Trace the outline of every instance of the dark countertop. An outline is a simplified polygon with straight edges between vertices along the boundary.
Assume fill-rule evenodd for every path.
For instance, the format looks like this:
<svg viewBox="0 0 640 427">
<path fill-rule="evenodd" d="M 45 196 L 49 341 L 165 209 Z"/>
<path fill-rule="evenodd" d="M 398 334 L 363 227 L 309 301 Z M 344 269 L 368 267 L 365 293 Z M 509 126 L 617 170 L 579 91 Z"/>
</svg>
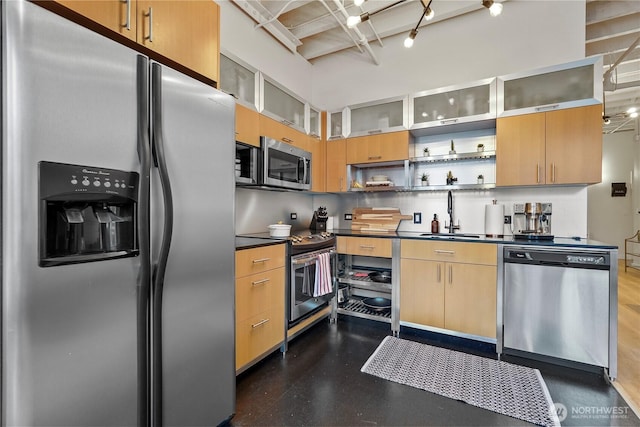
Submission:
<svg viewBox="0 0 640 427">
<path fill-rule="evenodd" d="M 236 236 L 235 241 L 235 250 L 241 250 L 254 248 L 266 246 L 286 243 L 286 239 L 270 238 L 248 237 L 240 236 Z"/>
<path fill-rule="evenodd" d="M 437 237 L 432 237 L 431 233 L 402 231 L 382 233 L 378 232 L 368 232 L 356 231 L 349 229 L 335 229 L 331 231 L 337 236 L 377 237 L 384 238 L 395 238 L 410 239 L 476 242 L 518 245 L 556 247 L 574 247 L 596 249 L 603 249 L 607 250 L 618 249 L 618 246 L 608 244 L 590 239 L 586 239 L 569 237 L 556 237 L 551 241 L 521 240 L 517 240 L 510 236 L 506 236 L 503 238 L 494 238 L 479 234 L 469 234 L 461 233 L 453 235 L 442 233 Z"/>
</svg>

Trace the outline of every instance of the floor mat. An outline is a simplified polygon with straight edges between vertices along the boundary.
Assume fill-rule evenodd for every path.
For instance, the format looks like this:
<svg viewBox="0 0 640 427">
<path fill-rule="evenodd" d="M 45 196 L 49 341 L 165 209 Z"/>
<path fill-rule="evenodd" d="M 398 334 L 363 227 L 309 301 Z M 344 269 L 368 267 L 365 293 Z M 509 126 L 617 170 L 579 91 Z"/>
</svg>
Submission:
<svg viewBox="0 0 640 427">
<path fill-rule="evenodd" d="M 491 359 L 428 345 L 393 337 L 387 336 L 363 366 L 361 371 L 378 377 L 431 392 L 512 417 L 543 426 L 559 426 L 560 423 L 544 380 L 538 370 Z"/>
</svg>

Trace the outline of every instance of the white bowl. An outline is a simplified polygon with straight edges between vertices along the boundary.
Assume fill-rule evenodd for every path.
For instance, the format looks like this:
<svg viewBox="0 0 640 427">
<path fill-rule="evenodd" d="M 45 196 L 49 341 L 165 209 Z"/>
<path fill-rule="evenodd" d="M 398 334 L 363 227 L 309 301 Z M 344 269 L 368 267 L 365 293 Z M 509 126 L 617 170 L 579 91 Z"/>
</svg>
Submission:
<svg viewBox="0 0 640 427">
<path fill-rule="evenodd" d="M 290 233 L 291 225 L 285 224 L 273 224 L 268 226 L 270 235 L 272 237 L 289 237 Z"/>
</svg>

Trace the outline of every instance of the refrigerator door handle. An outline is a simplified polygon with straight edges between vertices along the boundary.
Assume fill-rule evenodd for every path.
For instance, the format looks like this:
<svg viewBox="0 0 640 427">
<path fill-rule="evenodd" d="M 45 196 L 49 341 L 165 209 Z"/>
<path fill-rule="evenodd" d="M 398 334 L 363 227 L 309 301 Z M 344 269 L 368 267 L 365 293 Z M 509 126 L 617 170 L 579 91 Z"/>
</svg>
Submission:
<svg viewBox="0 0 640 427">
<path fill-rule="evenodd" d="M 137 134 L 137 146 L 140 165 L 140 176 L 137 217 L 140 261 L 140 271 L 136 298 L 137 310 L 136 316 L 137 330 L 138 413 L 138 426 L 149 426 L 150 397 L 149 368 L 149 346 L 148 317 L 150 301 L 151 268 L 150 227 L 150 185 L 151 151 L 149 133 L 149 63 L 147 57 L 138 54 L 136 63 Z"/>
<path fill-rule="evenodd" d="M 153 150 L 157 163 L 162 190 L 164 206 L 164 219 L 162 239 L 157 263 L 154 267 L 153 278 L 152 332 L 153 336 L 152 362 L 153 366 L 152 381 L 152 425 L 162 426 L 162 307 L 163 289 L 166 266 L 171 244 L 173 228 L 173 199 L 170 181 L 165 157 L 163 135 L 162 104 L 162 67 L 156 63 L 151 63 L 151 109 L 153 117 L 152 140 Z"/>
</svg>

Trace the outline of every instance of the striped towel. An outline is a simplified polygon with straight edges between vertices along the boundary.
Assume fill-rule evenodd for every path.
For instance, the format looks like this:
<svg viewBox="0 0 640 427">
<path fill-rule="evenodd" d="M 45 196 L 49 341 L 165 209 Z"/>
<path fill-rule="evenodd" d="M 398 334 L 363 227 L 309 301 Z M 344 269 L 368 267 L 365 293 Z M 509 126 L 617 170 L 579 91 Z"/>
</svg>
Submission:
<svg viewBox="0 0 640 427">
<path fill-rule="evenodd" d="M 319 255 L 316 261 L 315 278 L 315 283 L 313 296 L 316 297 L 328 294 L 333 292 L 331 274 L 330 253 L 325 253 Z"/>
</svg>

